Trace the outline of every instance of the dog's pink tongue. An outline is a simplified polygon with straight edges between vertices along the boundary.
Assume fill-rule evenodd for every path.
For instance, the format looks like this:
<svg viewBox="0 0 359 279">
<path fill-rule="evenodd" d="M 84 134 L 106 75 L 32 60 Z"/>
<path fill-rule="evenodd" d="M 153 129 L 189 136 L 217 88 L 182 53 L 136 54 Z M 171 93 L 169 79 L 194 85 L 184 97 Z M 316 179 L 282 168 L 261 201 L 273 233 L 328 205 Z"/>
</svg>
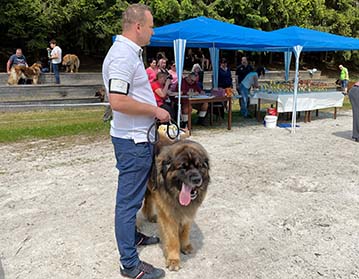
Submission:
<svg viewBox="0 0 359 279">
<path fill-rule="evenodd" d="M 190 187 L 183 183 L 182 186 L 181 191 L 179 197 L 179 201 L 182 206 L 188 206 L 190 204 L 191 200 L 191 187 Z"/>
</svg>

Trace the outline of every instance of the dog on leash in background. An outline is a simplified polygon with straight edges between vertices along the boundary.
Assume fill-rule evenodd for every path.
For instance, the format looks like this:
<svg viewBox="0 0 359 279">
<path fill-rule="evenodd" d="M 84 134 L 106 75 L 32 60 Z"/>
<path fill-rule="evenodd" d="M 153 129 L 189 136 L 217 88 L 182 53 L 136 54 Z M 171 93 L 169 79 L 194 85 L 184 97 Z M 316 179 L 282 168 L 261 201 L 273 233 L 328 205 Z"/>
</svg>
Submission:
<svg viewBox="0 0 359 279">
<path fill-rule="evenodd" d="M 70 73 L 77 72 L 80 66 L 80 61 L 77 55 L 73 54 L 66 54 L 63 58 L 62 65 L 66 67 L 66 72 L 72 72 Z"/>
<path fill-rule="evenodd" d="M 8 80 L 8 84 L 11 85 L 16 85 L 18 84 L 20 79 L 31 80 L 32 80 L 32 84 L 38 84 L 40 75 L 41 73 L 41 63 L 36 62 L 32 66 L 28 67 L 21 65 L 17 65 L 11 68 Z"/>
</svg>

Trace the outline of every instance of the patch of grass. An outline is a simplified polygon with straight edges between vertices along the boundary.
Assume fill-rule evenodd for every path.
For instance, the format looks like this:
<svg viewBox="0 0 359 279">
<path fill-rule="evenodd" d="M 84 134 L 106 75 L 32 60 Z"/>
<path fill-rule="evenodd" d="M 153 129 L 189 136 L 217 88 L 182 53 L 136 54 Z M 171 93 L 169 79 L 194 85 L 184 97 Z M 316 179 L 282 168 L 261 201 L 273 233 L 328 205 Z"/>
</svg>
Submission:
<svg viewBox="0 0 359 279">
<path fill-rule="evenodd" d="M 104 123 L 102 120 L 104 109 L 102 108 L 91 109 L 70 109 L 45 111 L 23 112 L 6 112 L 0 114 L 0 142 L 2 143 L 26 140 L 45 139 L 64 136 L 77 135 L 86 135 L 90 136 L 95 135 L 105 135 L 109 133 L 109 123 Z"/>
<path fill-rule="evenodd" d="M 109 122 L 104 123 L 102 119 L 104 108 L 81 109 L 77 108 L 71 109 L 25 112 L 6 112 L 0 113 L 0 143 L 13 142 L 27 140 L 46 139 L 67 136 L 79 135 L 90 136 L 108 136 L 110 127 Z M 233 112 L 232 117 L 233 123 L 239 122 L 240 118 L 243 122 L 243 118 L 240 114 L 239 109 L 239 100 L 233 102 L 232 110 Z M 342 110 L 351 110 L 351 105 L 347 96 L 345 96 Z M 264 116 L 265 110 L 270 104 L 264 104 L 261 110 Z M 196 116 L 194 112 L 192 119 L 194 120 Z M 250 110 L 252 115 L 255 116 L 251 108 Z"/>
</svg>

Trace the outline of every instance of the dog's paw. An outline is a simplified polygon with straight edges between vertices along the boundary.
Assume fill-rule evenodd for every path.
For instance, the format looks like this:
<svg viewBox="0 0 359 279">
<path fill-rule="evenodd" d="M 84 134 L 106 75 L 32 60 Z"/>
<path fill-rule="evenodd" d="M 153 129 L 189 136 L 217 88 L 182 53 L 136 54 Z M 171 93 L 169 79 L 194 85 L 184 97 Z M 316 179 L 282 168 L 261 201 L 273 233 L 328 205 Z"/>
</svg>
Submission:
<svg viewBox="0 0 359 279">
<path fill-rule="evenodd" d="M 180 260 L 178 259 L 167 259 L 166 262 L 166 267 L 171 271 L 178 271 L 180 268 Z"/>
<path fill-rule="evenodd" d="M 191 244 L 189 244 L 181 248 L 181 251 L 182 253 L 188 255 L 186 254 L 191 254 L 193 250 L 193 248 Z"/>
</svg>

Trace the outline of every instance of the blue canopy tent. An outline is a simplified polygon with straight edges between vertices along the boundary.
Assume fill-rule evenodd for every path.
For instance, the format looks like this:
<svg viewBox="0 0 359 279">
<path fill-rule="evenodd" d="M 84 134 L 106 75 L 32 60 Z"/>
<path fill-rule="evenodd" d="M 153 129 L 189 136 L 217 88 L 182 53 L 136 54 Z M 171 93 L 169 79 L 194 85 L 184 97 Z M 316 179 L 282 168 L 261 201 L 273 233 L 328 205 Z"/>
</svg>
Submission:
<svg viewBox="0 0 359 279">
<path fill-rule="evenodd" d="M 277 41 L 283 41 L 284 37 L 281 35 L 274 36 L 270 33 L 254 29 L 244 27 L 204 17 L 197 17 L 180 22 L 167 25 L 160 27 L 154 29 L 154 34 L 151 39 L 150 46 L 161 46 L 174 47 L 175 49 L 182 49 L 182 52 L 176 52 L 175 59 L 177 73 L 182 73 L 183 69 L 184 51 L 184 47 L 205 48 L 209 48 L 210 50 L 213 73 L 213 88 L 218 86 L 219 49 L 263 50 L 280 46 L 285 47 L 284 45 L 278 45 Z M 180 95 L 180 85 L 179 87 L 179 97 Z"/>
<path fill-rule="evenodd" d="M 358 39 L 332 34 L 315 30 L 303 28 L 295 26 L 284 28 L 270 32 L 271 33 L 277 35 L 282 35 L 287 37 L 286 42 L 291 45 L 301 45 L 304 49 L 301 51 L 324 51 L 331 50 L 329 51 L 337 50 L 335 51 L 346 50 L 354 50 L 358 49 Z M 285 59 L 285 63 L 286 77 L 288 76 L 289 70 L 290 58 L 290 54 L 286 54 Z"/>
<path fill-rule="evenodd" d="M 270 33 L 250 28 L 240 26 L 201 16 L 201 17 L 194 18 L 160 27 L 154 28 L 154 34 L 151 39 L 150 46 L 163 46 L 172 47 L 174 39 L 185 39 L 187 47 L 202 48 L 208 48 L 215 47 L 221 49 L 237 49 L 239 48 L 245 50 L 263 49 L 275 46 L 274 41 L 277 39 Z M 277 36 L 282 39 L 282 34 Z"/>
<path fill-rule="evenodd" d="M 281 35 L 274 36 L 270 33 L 254 29 L 240 26 L 204 17 L 198 17 L 160 27 L 154 29 L 154 34 L 151 39 L 150 46 L 161 46 L 174 47 L 174 40 L 181 39 L 186 42 L 186 47 L 201 48 L 231 49 L 252 50 L 263 50 L 270 48 L 277 47 L 278 45 L 277 41 L 283 41 L 284 37 Z M 212 60 L 213 71 L 219 70 L 218 69 L 219 64 Z M 210 51 L 212 57 L 214 58 L 214 51 Z"/>
<path fill-rule="evenodd" d="M 292 122 L 292 132 L 295 133 L 296 113 L 296 102 L 298 83 L 299 63 L 299 59 L 301 51 L 324 51 L 347 50 L 355 50 L 359 49 L 359 40 L 318 31 L 297 27 L 294 26 L 270 32 L 266 32 L 227 23 L 204 17 L 199 17 L 159 27 L 154 29 L 155 34 L 152 36 L 150 46 L 165 46 L 179 48 L 179 42 L 183 45 L 189 47 L 203 48 L 207 47 L 210 48 L 211 59 L 214 73 L 218 72 L 218 49 L 235 49 L 259 51 L 287 52 L 286 61 L 290 64 L 290 53 L 293 52 L 296 58 L 296 68 L 294 92 L 294 102 Z M 176 61 L 177 72 L 182 72 L 183 66 L 184 46 L 182 52 L 177 54 Z M 218 81 L 215 73 L 214 78 L 213 85 L 216 86 Z"/>
<path fill-rule="evenodd" d="M 285 37 L 285 43 L 292 46 L 299 45 L 303 47 L 302 51 L 334 51 L 355 50 L 359 50 L 359 39 L 337 35 L 333 34 L 310 29 L 294 26 L 284 28 L 269 32 L 268 33 L 275 35 L 282 35 L 281 38 Z"/>
<path fill-rule="evenodd" d="M 359 50 L 359 39 L 342 36 L 305 28 L 294 26 L 289 27 L 270 32 L 269 33 L 276 35 L 274 36 L 280 35 L 285 38 L 284 41 L 280 41 L 278 45 L 289 45 L 294 46 L 289 50 L 295 53 L 296 61 L 296 68 L 294 93 L 292 124 L 292 132 L 295 132 L 296 120 L 296 103 L 298 83 L 299 63 L 300 52 L 305 51 L 334 51 L 355 50 Z M 285 65 L 286 71 L 289 71 L 290 58 L 288 58 Z M 272 51 L 283 51 L 282 47 L 272 49 Z"/>
</svg>

